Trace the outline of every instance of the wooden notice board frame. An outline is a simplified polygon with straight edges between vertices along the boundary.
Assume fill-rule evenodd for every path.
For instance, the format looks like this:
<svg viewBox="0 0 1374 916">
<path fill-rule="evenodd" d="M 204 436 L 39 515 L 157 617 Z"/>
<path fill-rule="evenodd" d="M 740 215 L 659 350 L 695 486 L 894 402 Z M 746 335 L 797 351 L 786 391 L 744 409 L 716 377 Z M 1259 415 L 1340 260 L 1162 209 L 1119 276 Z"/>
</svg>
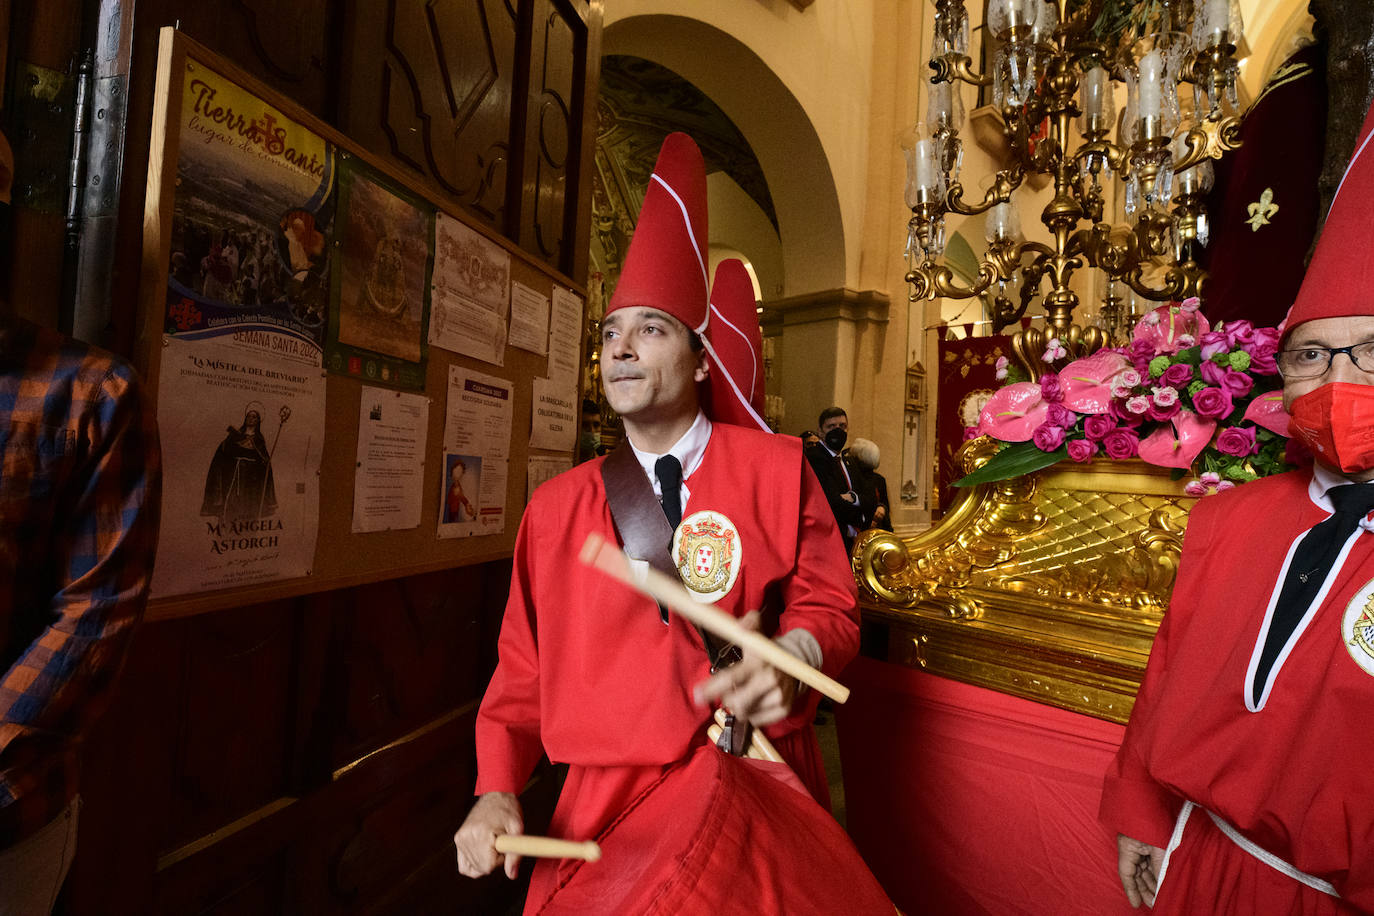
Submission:
<svg viewBox="0 0 1374 916">
<path fill-rule="evenodd" d="M 547 357 L 507 346 L 504 366 L 499 367 L 430 346 L 423 393 L 430 398 L 421 521 L 417 529 L 357 534 L 350 532 L 361 391 L 367 381 L 330 373 L 326 385 L 326 428 L 320 472 L 319 526 L 313 570 L 310 576 L 197 594 L 152 598 L 147 615 L 154 619 L 174 618 L 508 558 L 512 553 L 527 494 L 527 459 L 532 456 L 571 457 L 572 453 L 529 448 L 533 379 L 547 373 Z M 144 218 L 138 332 L 135 359 L 148 384 L 150 400 L 157 405 L 172 236 L 172 217 L 182 105 L 182 76 L 188 61 L 198 62 L 229 79 L 399 185 L 511 253 L 510 278 L 549 296 L 558 285 L 586 300 L 586 287 L 537 259 L 464 213 L 439 188 L 376 157 L 300 106 L 176 29 L 161 29 Z M 449 369 L 452 364 L 511 381 L 514 403 L 505 508 L 505 527 L 502 534 L 440 540 L 436 535 Z M 584 357 L 579 339 L 579 366 Z"/>
</svg>

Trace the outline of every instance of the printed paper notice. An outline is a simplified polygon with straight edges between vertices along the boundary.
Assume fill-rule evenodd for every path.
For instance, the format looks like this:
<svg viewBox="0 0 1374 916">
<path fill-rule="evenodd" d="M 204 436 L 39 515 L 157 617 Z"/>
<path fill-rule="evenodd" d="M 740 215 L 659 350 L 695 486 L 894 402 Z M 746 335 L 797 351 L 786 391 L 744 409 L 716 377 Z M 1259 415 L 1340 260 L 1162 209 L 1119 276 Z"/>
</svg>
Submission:
<svg viewBox="0 0 1374 916">
<path fill-rule="evenodd" d="M 152 582 L 153 594 L 163 596 L 236 587 L 308 575 L 313 563 L 318 525 L 319 470 L 325 425 L 325 381 L 319 346 L 303 341 L 292 329 L 230 325 L 221 332 L 211 331 L 164 337 L 158 415 L 164 469 L 160 542 Z"/>
<path fill-rule="evenodd" d="M 442 538 L 474 536 L 502 533 L 504 525 L 509 453 L 513 419 L 513 382 L 450 365 L 444 443 L 444 465 L 441 479 L 438 536 Z"/>
<path fill-rule="evenodd" d="M 573 465 L 571 457 L 529 456 L 528 461 L 528 478 L 527 501 L 541 484 L 563 472 L 571 469 Z"/>
<path fill-rule="evenodd" d="M 569 290 L 554 286 L 552 300 L 552 313 L 549 336 L 549 363 L 548 370 L 550 379 L 569 386 L 576 386 L 580 371 L 579 360 L 582 332 L 582 301 L 576 294 Z"/>
<path fill-rule="evenodd" d="M 511 307 L 509 345 L 544 355 L 548 354 L 548 342 L 550 298 L 518 282 L 513 282 L 511 290 Z"/>
<path fill-rule="evenodd" d="M 534 378 L 533 383 L 532 426 L 530 446 L 534 448 L 572 452 L 578 431 L 579 415 L 574 388 L 548 379 Z"/>
<path fill-rule="evenodd" d="M 352 532 L 357 533 L 415 528 L 420 525 L 429 400 L 426 396 L 373 387 L 362 387 L 354 494 Z"/>
<path fill-rule="evenodd" d="M 511 301 L 510 254 L 501 247 L 459 221 L 440 212 L 435 223 L 435 260 L 433 269 L 429 342 L 433 345 L 497 365 L 503 365 L 507 336 L 507 317 Z"/>
</svg>

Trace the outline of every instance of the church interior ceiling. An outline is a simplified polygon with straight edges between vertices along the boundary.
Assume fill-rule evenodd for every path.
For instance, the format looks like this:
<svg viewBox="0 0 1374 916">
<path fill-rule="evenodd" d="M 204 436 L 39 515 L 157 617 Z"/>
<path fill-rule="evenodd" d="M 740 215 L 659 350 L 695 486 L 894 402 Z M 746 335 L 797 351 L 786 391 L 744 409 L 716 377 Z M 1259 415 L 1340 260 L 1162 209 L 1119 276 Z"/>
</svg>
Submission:
<svg viewBox="0 0 1374 916">
<path fill-rule="evenodd" d="M 608 55 L 602 59 L 593 196 L 592 270 L 605 274 L 607 296 L 626 248 L 663 138 L 673 131 L 683 131 L 693 137 L 701 149 L 708 173 L 725 172 L 759 207 L 776 230 L 779 222 L 765 177 L 753 151 L 739 129 L 711 99 L 678 74 L 646 59 L 625 55 Z"/>
</svg>

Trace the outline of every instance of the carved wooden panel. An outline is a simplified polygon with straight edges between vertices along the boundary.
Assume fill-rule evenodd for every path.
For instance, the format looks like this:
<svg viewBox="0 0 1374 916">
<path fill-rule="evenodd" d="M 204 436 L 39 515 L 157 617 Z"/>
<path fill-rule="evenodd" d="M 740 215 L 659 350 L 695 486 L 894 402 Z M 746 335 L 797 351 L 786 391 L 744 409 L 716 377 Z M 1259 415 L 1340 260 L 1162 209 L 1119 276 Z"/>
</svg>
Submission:
<svg viewBox="0 0 1374 916">
<path fill-rule="evenodd" d="M 388 0 L 355 5 L 345 61 L 340 127 L 371 150 L 419 174 L 503 232 L 510 152 L 511 100 L 517 50 L 517 6 L 513 0 Z"/>
<path fill-rule="evenodd" d="M 167 737 L 175 739 L 174 763 L 160 852 L 197 838 L 288 793 L 294 620 L 290 602 L 276 602 L 198 618 L 183 644 L 179 682 L 166 685 L 178 699 L 176 714 L 183 727 Z"/>
<path fill-rule="evenodd" d="M 569 207 L 577 207 L 577 193 L 567 193 L 570 182 L 575 189 L 577 178 L 577 154 L 581 146 L 582 126 L 580 88 L 582 84 L 585 30 L 580 18 L 567 4 L 549 0 L 529 0 L 533 4 L 528 91 L 523 139 L 524 181 L 521 188 L 520 245 L 561 269 L 571 270 L 566 244 L 570 239 Z"/>
<path fill-rule="evenodd" d="M 342 4 L 339 0 L 297 0 L 287 3 L 276 0 L 225 0 L 190 4 L 166 0 L 138 3 L 137 16 L 154 18 L 156 26 L 178 23 L 183 31 L 325 119 L 332 119 L 336 87 L 332 80 L 338 52 L 335 44 Z"/>
</svg>

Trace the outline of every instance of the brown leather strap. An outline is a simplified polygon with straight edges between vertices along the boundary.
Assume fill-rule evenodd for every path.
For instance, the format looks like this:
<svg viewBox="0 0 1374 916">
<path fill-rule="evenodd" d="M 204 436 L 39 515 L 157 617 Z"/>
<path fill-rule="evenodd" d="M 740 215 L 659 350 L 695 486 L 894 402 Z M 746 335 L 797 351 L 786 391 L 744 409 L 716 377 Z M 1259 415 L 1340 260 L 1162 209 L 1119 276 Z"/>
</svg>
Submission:
<svg viewBox="0 0 1374 916">
<path fill-rule="evenodd" d="M 601 471 L 607 502 L 627 555 L 634 559 L 648 562 L 652 568 L 678 581 L 679 575 L 671 555 L 673 532 L 643 468 L 627 443 L 623 443 L 605 457 Z M 732 645 L 721 646 L 708 634 L 698 628 L 713 671 L 739 659 L 739 650 Z M 666 608 L 659 607 L 664 624 L 668 621 Z"/>
</svg>

